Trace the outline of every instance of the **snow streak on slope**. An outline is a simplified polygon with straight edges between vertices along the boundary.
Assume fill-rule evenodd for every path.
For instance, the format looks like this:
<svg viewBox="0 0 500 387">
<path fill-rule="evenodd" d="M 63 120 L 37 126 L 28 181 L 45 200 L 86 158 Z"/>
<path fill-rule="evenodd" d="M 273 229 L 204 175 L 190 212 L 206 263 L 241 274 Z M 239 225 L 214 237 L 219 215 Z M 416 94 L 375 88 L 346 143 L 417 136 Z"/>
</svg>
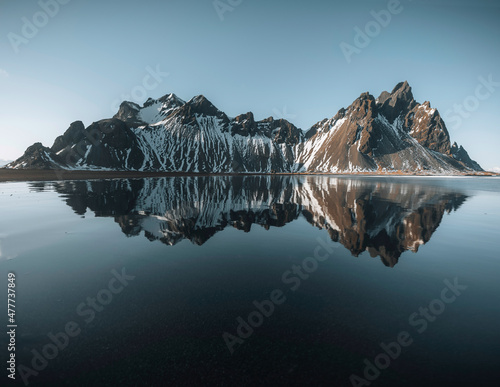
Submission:
<svg viewBox="0 0 500 387">
<path fill-rule="evenodd" d="M 174 115 L 158 123 L 139 127 L 134 130 L 145 158 L 141 170 L 185 171 L 190 172 L 271 172 L 272 170 L 285 171 L 289 170 L 291 161 L 285 154 L 293 151 L 285 144 L 276 144 L 273 139 L 263 134 L 259 134 L 243 136 L 239 134 L 231 134 L 231 125 L 228 126 L 224 120 L 218 117 L 195 114 L 195 120 L 187 125 L 182 122 L 182 118 Z"/>
</svg>

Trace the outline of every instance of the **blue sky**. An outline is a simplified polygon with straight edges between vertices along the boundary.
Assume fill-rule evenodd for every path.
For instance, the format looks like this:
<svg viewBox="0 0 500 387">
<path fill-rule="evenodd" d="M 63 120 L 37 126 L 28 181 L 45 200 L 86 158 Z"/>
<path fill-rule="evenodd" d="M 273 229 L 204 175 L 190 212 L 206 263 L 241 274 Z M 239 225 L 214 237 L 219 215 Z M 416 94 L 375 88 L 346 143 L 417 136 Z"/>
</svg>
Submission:
<svg viewBox="0 0 500 387">
<path fill-rule="evenodd" d="M 171 92 L 186 100 L 201 93 L 231 117 L 252 110 L 258 120 L 271 116 L 286 118 L 303 129 L 347 106 L 363 92 L 368 91 L 377 96 L 382 90 L 391 90 L 399 81 L 408 80 L 418 102 L 430 101 L 446 119 L 452 140 L 462 144 L 485 169 L 500 167 L 498 111 L 500 106 L 500 3 L 493 1 L 428 0 L 342 1 L 220 0 L 112 1 L 94 2 L 77 0 L 51 0 L 31 1 L 3 0 L 0 6 L 0 159 L 18 158 L 30 144 L 39 141 L 48 146 L 76 120 L 82 120 L 85 125 L 114 114 L 119 101 L 126 99 L 141 103 L 145 101 L 144 92 L 155 98 Z M 343 42 L 356 50 L 347 59 L 341 47 Z M 358 28 L 368 36 L 356 46 L 355 38 Z M 39 24 L 34 31 L 25 26 L 26 22 Z M 480 78 L 490 86 L 482 88 Z M 384 16 L 378 22 L 374 13 Z M 156 76 L 144 80 L 152 71 Z"/>
</svg>

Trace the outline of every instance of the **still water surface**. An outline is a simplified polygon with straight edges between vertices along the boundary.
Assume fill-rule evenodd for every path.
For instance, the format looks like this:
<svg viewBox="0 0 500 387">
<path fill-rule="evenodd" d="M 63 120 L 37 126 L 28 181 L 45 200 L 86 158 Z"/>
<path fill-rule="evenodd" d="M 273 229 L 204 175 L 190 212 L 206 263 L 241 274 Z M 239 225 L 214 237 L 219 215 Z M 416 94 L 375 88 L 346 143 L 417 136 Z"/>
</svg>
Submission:
<svg viewBox="0 0 500 387">
<path fill-rule="evenodd" d="M 7 289 L 7 272 L 16 274 L 17 383 L 22 384 L 22 373 L 31 385 L 275 385 L 306 385 L 344 386 L 363 385 L 363 379 L 373 385 L 458 385 L 497 386 L 500 361 L 500 258 L 500 178 L 412 178 L 272 176 L 202 177 L 59 182 L 0 183 L 0 289 Z M 56 354 L 50 333 L 61 339 Z M 2 296 L 1 311 L 8 309 Z"/>
</svg>

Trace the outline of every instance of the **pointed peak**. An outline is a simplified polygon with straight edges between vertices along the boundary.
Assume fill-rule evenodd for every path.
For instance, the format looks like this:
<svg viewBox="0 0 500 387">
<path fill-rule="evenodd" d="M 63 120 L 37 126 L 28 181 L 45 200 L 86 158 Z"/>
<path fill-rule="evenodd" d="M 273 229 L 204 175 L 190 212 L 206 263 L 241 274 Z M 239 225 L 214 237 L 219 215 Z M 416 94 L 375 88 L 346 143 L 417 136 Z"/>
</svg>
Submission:
<svg viewBox="0 0 500 387">
<path fill-rule="evenodd" d="M 141 109 L 141 107 L 137 104 L 133 102 L 127 101 L 125 101 L 121 103 L 118 111 L 113 117 L 121 120 L 125 122 L 134 122 L 137 120 L 137 116 Z M 143 105 L 146 105 L 147 101 L 146 103 Z"/>
<path fill-rule="evenodd" d="M 163 102 L 174 102 L 179 105 L 181 105 L 185 104 L 185 101 L 184 101 L 173 93 L 168 93 L 170 94 L 167 94 L 158 99 L 158 101 Z"/>
<path fill-rule="evenodd" d="M 203 103 L 207 103 L 207 102 L 211 104 L 211 102 L 203 95 L 198 95 L 194 97 L 187 103 L 196 104 Z"/>
<path fill-rule="evenodd" d="M 391 98 L 391 94 L 386 91 L 382 91 L 382 92 L 376 100 L 376 103 L 379 104 L 383 104 L 387 99 Z"/>
<path fill-rule="evenodd" d="M 346 109 L 349 111 L 359 111 L 360 107 L 364 111 L 368 109 L 368 110 L 372 110 L 375 104 L 375 98 L 368 92 L 364 92 Z M 336 117 L 339 114 L 337 113 Z"/>
<path fill-rule="evenodd" d="M 204 95 L 198 95 L 189 100 L 186 104 L 188 105 L 200 107 L 200 108 L 214 110 L 212 109 L 219 110 L 212 103 L 212 102 L 207 99 Z"/>
<path fill-rule="evenodd" d="M 203 95 L 197 95 L 187 102 L 187 104 L 192 106 L 196 106 L 203 109 L 207 109 L 214 110 L 212 109 L 219 110 Z"/>
<path fill-rule="evenodd" d="M 399 91 L 402 92 L 402 91 L 406 91 L 411 93 L 411 87 L 407 81 L 406 80 L 403 82 L 401 82 L 396 85 L 392 91 L 391 94 L 394 94 Z"/>
<path fill-rule="evenodd" d="M 394 100 L 394 98 L 403 99 L 409 102 L 409 101 L 413 100 L 413 97 L 412 90 L 410 86 L 407 81 L 405 81 L 397 84 L 394 88 L 391 93 L 391 96 Z"/>
<path fill-rule="evenodd" d="M 120 105 L 120 109 L 123 108 L 129 108 L 139 111 L 141 107 L 137 103 L 129 101 L 123 101 Z"/>
<path fill-rule="evenodd" d="M 210 116 L 219 116 L 224 114 L 203 95 L 198 95 L 193 98 L 183 105 L 183 108 L 192 113 Z"/>
<path fill-rule="evenodd" d="M 411 89 L 407 81 L 405 81 L 397 84 L 390 94 L 384 91 L 381 94 L 377 100 L 377 106 L 379 107 L 379 111 L 392 123 L 399 116 L 406 113 L 416 105 Z"/>
<path fill-rule="evenodd" d="M 143 108 L 148 107 L 154 104 L 159 103 L 163 104 L 164 108 L 167 107 L 165 108 L 171 109 L 169 108 L 179 107 L 185 104 L 186 102 L 181 99 L 174 94 L 170 93 L 163 96 L 157 99 L 152 98 L 148 98 L 146 102 L 143 104 Z"/>
</svg>

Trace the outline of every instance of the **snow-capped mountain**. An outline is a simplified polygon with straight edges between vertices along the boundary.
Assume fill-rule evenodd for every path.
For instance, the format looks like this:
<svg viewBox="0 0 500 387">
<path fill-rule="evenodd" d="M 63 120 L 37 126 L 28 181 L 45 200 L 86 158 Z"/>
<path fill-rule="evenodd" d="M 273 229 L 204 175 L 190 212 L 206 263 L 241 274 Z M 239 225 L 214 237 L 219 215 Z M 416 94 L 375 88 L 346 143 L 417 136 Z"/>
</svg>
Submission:
<svg viewBox="0 0 500 387">
<path fill-rule="evenodd" d="M 334 242 L 339 242 L 356 257 L 366 251 L 373 257 L 380 256 L 385 265 L 393 267 L 403 252 L 408 251 L 416 252 L 420 246 L 428 242 L 440 224 L 445 213 L 459 208 L 468 197 L 464 194 L 458 193 L 441 186 L 426 186 L 407 183 L 382 182 L 369 179 L 349 179 L 320 176 L 236 176 L 180 177 L 148 179 L 89 181 L 72 181 L 51 183 L 34 183 L 38 187 L 49 184 L 58 192 L 77 214 L 84 215 L 88 209 L 101 217 L 112 217 L 126 235 L 131 236 L 143 235 L 151 241 L 160 241 L 167 245 L 174 245 L 185 239 L 201 246 L 215 234 L 230 226 L 248 233 L 255 225 L 266 228 L 283 227 L 302 216 L 313 226 L 326 231 Z"/>
<path fill-rule="evenodd" d="M 256 122 L 251 112 L 231 118 L 217 108 L 203 96 L 197 96 L 186 102 L 173 94 L 169 94 L 157 100 L 149 99 L 141 106 L 131 102 L 123 102 L 114 118 L 97 121 L 85 128 L 82 122 L 76 121 L 48 148 L 39 143 L 30 146 L 22 157 L 6 166 L 13 168 L 113 169 L 120 170 L 223 173 L 238 172 L 365 172 L 403 171 L 441 173 L 459 173 L 483 170 L 476 162 L 472 161 L 463 147 L 450 143 L 450 138 L 444 122 L 436 109 L 432 109 L 429 102 L 422 104 L 415 102 L 408 82 L 401 82 L 391 93 L 383 92 L 377 99 L 365 92 L 346 109 L 342 108 L 333 118 L 321 120 L 305 133 L 286 120 L 269 118 Z"/>
</svg>

